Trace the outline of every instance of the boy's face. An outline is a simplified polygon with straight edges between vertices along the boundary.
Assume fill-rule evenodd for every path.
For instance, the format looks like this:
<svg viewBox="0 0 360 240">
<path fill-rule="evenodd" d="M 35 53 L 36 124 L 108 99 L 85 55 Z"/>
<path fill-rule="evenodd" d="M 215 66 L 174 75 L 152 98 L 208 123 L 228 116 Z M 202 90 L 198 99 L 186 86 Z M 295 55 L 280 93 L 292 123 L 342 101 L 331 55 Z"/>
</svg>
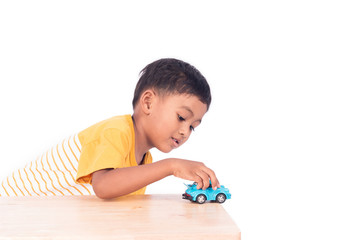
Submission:
<svg viewBox="0 0 360 240">
<path fill-rule="evenodd" d="M 147 138 L 149 145 L 155 147 L 161 151 L 167 153 L 185 143 L 189 138 L 193 130 L 200 124 L 203 117 L 207 110 L 207 105 L 203 103 L 195 96 L 183 94 L 177 94 L 175 95 L 169 95 L 163 96 L 155 95 L 151 102 L 151 106 L 150 113 L 146 122 L 148 126 L 147 131 Z"/>
</svg>

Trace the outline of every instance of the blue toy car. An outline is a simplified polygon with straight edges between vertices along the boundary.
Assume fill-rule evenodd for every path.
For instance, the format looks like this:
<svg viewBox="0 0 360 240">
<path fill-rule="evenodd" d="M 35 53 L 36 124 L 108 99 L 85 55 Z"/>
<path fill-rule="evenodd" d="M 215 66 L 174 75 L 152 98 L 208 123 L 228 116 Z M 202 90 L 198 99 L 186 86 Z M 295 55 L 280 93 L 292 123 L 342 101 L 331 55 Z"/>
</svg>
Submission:
<svg viewBox="0 0 360 240">
<path fill-rule="evenodd" d="M 231 195 L 229 191 L 229 189 L 225 188 L 223 185 L 215 190 L 213 190 L 211 185 L 211 181 L 210 180 L 210 185 L 207 189 L 203 190 L 201 189 L 197 189 L 197 183 L 189 184 L 187 185 L 185 184 L 188 188 L 183 195 L 182 194 L 183 199 L 187 199 L 194 202 L 201 204 L 205 203 L 207 200 L 220 203 L 224 203 L 227 199 L 231 199 Z"/>
</svg>

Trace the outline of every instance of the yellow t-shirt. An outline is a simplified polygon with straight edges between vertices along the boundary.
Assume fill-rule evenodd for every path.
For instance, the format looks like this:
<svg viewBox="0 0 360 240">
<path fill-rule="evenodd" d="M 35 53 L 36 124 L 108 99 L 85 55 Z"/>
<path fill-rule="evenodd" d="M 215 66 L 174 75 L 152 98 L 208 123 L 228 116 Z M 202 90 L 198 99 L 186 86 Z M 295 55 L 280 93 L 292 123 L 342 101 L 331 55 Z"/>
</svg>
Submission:
<svg viewBox="0 0 360 240">
<path fill-rule="evenodd" d="M 75 135 L 65 139 L 42 154 L 35 160 L 29 163 L 24 167 L 14 171 L 0 182 L 0 196 L 45 196 L 68 195 L 92 195 L 94 194 L 91 184 L 92 173 L 98 170 L 112 168 L 122 168 L 126 167 L 137 166 L 135 158 L 135 138 L 133 122 L 130 115 L 114 117 L 96 124 Z M 144 157 L 142 164 L 147 164 L 152 162 L 152 158 L 149 151 Z M 145 187 L 132 193 L 130 194 L 145 194 Z"/>
<path fill-rule="evenodd" d="M 78 134 L 79 140 L 82 146 L 76 178 L 77 183 L 91 183 L 92 175 L 93 172 L 103 169 L 114 168 L 122 168 L 136 166 L 138 165 L 135 158 L 135 136 L 133 123 L 131 115 L 125 115 L 123 116 L 117 116 L 98 123 L 86 129 Z M 148 164 L 152 162 L 152 157 L 149 151 L 147 152 L 144 157 L 142 164 Z M 131 194 L 145 194 L 145 187 Z"/>
</svg>

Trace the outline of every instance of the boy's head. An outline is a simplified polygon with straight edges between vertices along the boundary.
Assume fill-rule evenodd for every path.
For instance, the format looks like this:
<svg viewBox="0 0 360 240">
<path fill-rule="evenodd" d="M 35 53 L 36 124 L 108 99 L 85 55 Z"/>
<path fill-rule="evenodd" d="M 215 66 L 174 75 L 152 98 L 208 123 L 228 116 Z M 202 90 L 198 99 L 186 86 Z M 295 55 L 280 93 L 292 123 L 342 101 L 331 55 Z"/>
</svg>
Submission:
<svg viewBox="0 0 360 240">
<path fill-rule="evenodd" d="M 198 97 L 201 102 L 207 105 L 208 110 L 211 102 L 211 95 L 210 88 L 205 78 L 196 68 L 189 64 L 180 60 L 171 58 L 165 58 L 153 62 L 148 65 L 141 71 L 141 75 L 135 89 L 133 101 L 132 103 L 134 109 L 141 95 L 145 90 L 151 89 L 157 92 L 157 94 L 164 96 L 174 94 L 184 94 Z"/>
<path fill-rule="evenodd" d="M 169 152 L 185 143 L 189 138 L 192 132 L 200 124 L 205 113 L 208 111 L 211 100 L 210 88 L 206 80 L 199 71 L 189 64 L 176 59 L 161 59 L 150 64 L 143 69 L 138 83 L 136 87 L 133 101 L 135 125 L 137 129 L 141 129 L 141 133 L 144 138 L 140 145 L 147 149 L 154 147 L 163 152 Z"/>
</svg>

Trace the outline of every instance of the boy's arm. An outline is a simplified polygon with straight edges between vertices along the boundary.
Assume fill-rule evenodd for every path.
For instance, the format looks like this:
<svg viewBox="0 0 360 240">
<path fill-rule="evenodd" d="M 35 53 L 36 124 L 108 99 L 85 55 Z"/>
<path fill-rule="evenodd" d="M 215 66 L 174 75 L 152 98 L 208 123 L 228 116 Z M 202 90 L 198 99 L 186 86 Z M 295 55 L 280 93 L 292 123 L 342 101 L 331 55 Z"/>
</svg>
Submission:
<svg viewBox="0 0 360 240">
<path fill-rule="evenodd" d="M 214 188 L 220 186 L 215 174 L 212 170 L 206 167 L 204 163 L 180 159 L 171 158 L 169 159 L 165 159 L 154 163 L 132 167 L 125 168 L 109 169 L 100 170 L 93 173 L 92 180 L 92 184 L 95 194 L 100 198 L 106 199 L 123 196 L 142 188 L 154 182 L 171 175 L 188 180 L 194 181 L 198 183 L 198 188 L 206 189 L 209 185 L 209 180 L 210 178 Z"/>
</svg>

